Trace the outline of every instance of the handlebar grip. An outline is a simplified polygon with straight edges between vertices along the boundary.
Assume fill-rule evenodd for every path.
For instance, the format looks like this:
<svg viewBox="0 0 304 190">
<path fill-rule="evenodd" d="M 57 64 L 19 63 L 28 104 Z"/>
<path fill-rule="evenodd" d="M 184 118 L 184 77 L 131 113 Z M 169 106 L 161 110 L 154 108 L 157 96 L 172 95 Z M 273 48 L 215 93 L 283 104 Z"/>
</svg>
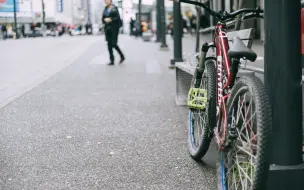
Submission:
<svg viewBox="0 0 304 190">
<path fill-rule="evenodd" d="M 244 20 L 252 18 L 263 18 L 263 15 L 260 15 L 259 13 L 257 14 L 251 14 L 247 15 L 249 14 L 243 16 L 241 19 L 242 20 Z"/>
<path fill-rule="evenodd" d="M 256 6 L 256 11 L 259 13 L 264 13 L 264 9 L 263 11 L 259 6 L 257 8 Z"/>
</svg>

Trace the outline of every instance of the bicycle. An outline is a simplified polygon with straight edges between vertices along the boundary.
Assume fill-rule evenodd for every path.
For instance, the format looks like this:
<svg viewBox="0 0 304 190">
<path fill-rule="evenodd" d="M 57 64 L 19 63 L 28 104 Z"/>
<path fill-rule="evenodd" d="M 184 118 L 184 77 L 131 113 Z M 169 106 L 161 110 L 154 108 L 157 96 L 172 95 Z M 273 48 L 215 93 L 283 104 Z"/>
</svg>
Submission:
<svg viewBox="0 0 304 190">
<path fill-rule="evenodd" d="M 202 3 L 189 0 L 175 0 L 179 2 L 191 4 L 204 8 L 207 12 L 218 20 L 213 37 L 213 42 L 202 44 L 201 51 L 197 59 L 197 63 L 188 96 L 189 118 L 189 132 L 188 136 L 189 146 L 189 152 L 192 158 L 198 161 L 204 157 L 208 150 L 211 142 L 214 136 L 219 149 L 220 159 L 218 171 L 219 179 L 219 189 L 242 189 L 247 190 L 252 189 L 256 190 L 265 189 L 269 166 L 268 159 L 270 138 L 272 126 L 272 121 L 271 110 L 268 96 L 261 80 L 253 75 L 244 76 L 237 79 L 237 75 L 241 59 L 248 60 L 253 62 L 257 59 L 257 54 L 247 47 L 240 38 L 236 37 L 232 38 L 232 45 L 229 49 L 227 34 L 227 22 L 234 21 L 237 15 L 244 13 L 246 14 L 240 19 L 244 20 L 252 18 L 263 18 L 262 14 L 263 12 L 260 8 L 254 9 L 244 8 L 231 13 L 223 11 L 215 12 Z M 216 57 L 207 57 L 207 53 L 210 48 L 216 48 Z M 246 121 L 251 118 L 254 121 Z"/>
</svg>

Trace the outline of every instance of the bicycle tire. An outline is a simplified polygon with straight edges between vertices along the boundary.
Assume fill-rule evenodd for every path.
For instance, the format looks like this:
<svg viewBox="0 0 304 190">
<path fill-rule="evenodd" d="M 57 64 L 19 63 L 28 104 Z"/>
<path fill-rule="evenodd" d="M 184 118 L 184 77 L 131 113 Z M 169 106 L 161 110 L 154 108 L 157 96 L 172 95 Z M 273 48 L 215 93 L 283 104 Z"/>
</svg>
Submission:
<svg viewBox="0 0 304 190">
<path fill-rule="evenodd" d="M 268 95 L 264 86 L 260 79 L 253 75 L 249 75 L 240 78 L 234 86 L 232 90 L 229 98 L 227 102 L 227 107 L 228 113 L 237 100 L 237 98 L 240 94 L 242 90 L 247 89 L 250 94 L 251 92 L 256 112 L 256 120 L 254 124 L 256 125 L 256 131 L 258 136 L 256 152 L 255 173 L 252 181 L 251 190 L 261 190 L 266 189 L 266 185 L 267 181 L 269 166 L 269 152 L 272 128 L 272 122 L 271 107 L 269 101 Z M 222 179 L 221 183 L 225 182 L 227 187 L 227 181 L 223 181 L 223 168 L 221 168 L 218 174 L 218 179 Z M 226 153 L 220 151 L 220 157 L 225 157 Z M 223 159 L 219 164 L 223 167 Z M 221 189 L 227 189 L 229 188 L 218 188 Z M 250 190 L 249 188 L 245 190 Z"/>
<path fill-rule="evenodd" d="M 199 161 L 204 157 L 208 150 L 213 136 L 213 128 L 216 124 L 216 99 L 217 95 L 216 94 L 216 70 L 214 61 L 208 59 L 205 63 L 205 72 L 203 73 L 202 80 L 207 80 L 207 88 L 208 96 L 207 94 L 208 100 L 207 117 L 208 125 L 203 127 L 203 134 L 200 145 L 196 147 L 194 144 L 193 139 L 193 117 L 192 119 L 193 113 L 191 109 L 189 112 L 189 118 L 188 139 L 188 145 L 189 153 L 192 158 L 197 161 Z M 204 81 L 201 81 L 201 85 L 202 83 Z"/>
</svg>

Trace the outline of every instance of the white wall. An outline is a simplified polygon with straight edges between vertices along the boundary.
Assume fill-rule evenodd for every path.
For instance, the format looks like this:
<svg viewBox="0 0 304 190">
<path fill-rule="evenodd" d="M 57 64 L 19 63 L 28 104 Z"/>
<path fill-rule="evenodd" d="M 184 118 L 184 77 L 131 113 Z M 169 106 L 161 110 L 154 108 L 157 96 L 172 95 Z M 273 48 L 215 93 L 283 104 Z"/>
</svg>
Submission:
<svg viewBox="0 0 304 190">
<path fill-rule="evenodd" d="M 44 0 L 45 8 L 45 13 L 46 21 L 54 22 L 52 21 L 63 23 L 72 23 L 72 13 L 71 8 L 72 4 L 72 0 L 64 0 L 64 5 L 63 12 L 59 13 L 58 11 L 57 13 L 57 6 L 56 1 L 58 0 Z M 42 15 L 42 5 L 41 0 L 32 0 L 32 8 L 34 13 L 39 13 Z M 34 19 L 37 21 L 38 21 L 42 20 L 42 16 L 39 18 Z"/>
<path fill-rule="evenodd" d="M 54 8 L 55 0 L 44 0 L 45 8 L 45 15 L 46 21 L 54 20 L 55 16 L 55 10 Z M 37 22 L 41 22 L 42 20 L 42 1 L 40 0 L 31 0 L 32 2 L 32 8 L 31 6 L 34 15 L 36 14 L 40 14 L 40 17 L 35 17 L 35 21 Z"/>
<path fill-rule="evenodd" d="M 56 1 L 54 0 L 44 0 L 45 4 L 44 2 L 45 6 L 45 12 L 46 18 L 54 18 L 56 14 L 56 8 L 55 10 L 56 6 Z"/>
<path fill-rule="evenodd" d="M 41 13 L 42 11 L 42 7 L 41 0 L 32 0 L 32 9 L 34 13 Z"/>
<path fill-rule="evenodd" d="M 81 0 L 72 0 L 72 8 L 71 6 L 72 12 L 72 20 L 73 24 L 78 24 L 84 21 L 84 11 L 79 8 L 83 7 L 81 5 Z"/>
<path fill-rule="evenodd" d="M 104 0 L 91 0 L 91 18 L 92 24 L 101 24 L 101 21 L 102 13 L 104 9 L 105 5 Z"/>
<path fill-rule="evenodd" d="M 57 11 L 57 7 L 56 0 L 48 0 L 46 1 L 50 1 L 50 6 L 51 7 L 53 8 L 55 14 L 54 14 L 56 22 L 58 22 L 68 24 L 72 24 L 73 22 L 73 1 L 71 0 L 64 0 L 63 4 L 64 4 L 63 8 L 63 12 L 59 12 Z"/>
</svg>

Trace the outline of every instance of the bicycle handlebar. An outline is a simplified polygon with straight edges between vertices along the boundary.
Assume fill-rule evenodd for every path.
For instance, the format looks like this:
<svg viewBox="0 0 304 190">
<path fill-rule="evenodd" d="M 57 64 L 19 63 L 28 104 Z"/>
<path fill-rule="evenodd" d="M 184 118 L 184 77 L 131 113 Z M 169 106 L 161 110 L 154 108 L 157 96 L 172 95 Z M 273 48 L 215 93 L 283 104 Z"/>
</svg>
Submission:
<svg viewBox="0 0 304 190">
<path fill-rule="evenodd" d="M 229 16 L 230 17 L 234 18 L 235 17 L 240 14 L 245 13 L 253 13 L 258 14 L 257 16 L 261 13 L 265 12 L 258 7 L 256 9 L 248 8 L 244 8 L 231 13 L 227 13 Z"/>
<path fill-rule="evenodd" d="M 231 13 L 225 12 L 227 11 L 222 12 L 222 11 L 217 12 L 212 10 L 207 6 L 203 3 L 191 0 L 175 0 L 173 1 L 180 2 L 195 5 L 203 8 L 211 15 L 217 18 L 222 21 L 229 19 L 234 18 L 238 15 L 244 13 L 253 13 L 255 14 L 250 17 L 261 17 L 260 13 L 261 13 L 265 12 L 258 7 L 255 9 L 249 8 L 245 8 L 235 11 Z"/>
<path fill-rule="evenodd" d="M 215 17 L 220 17 L 220 14 L 219 13 L 212 10 L 207 6 L 203 3 L 191 0 L 174 0 L 175 2 L 179 2 L 195 5 L 201 7 L 202 7 L 210 14 Z"/>
</svg>

